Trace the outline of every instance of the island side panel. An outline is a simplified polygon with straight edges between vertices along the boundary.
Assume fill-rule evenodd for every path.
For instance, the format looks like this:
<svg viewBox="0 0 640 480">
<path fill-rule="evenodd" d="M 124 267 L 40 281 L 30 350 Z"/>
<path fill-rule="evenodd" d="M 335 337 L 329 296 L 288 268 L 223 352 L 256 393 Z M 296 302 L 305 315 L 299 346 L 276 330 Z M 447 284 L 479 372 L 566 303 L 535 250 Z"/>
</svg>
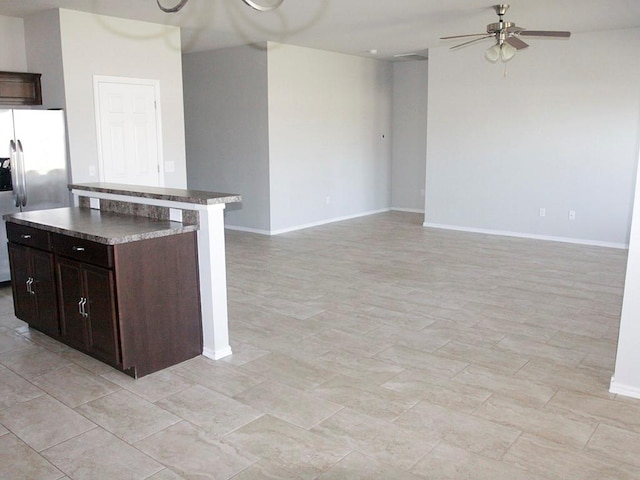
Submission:
<svg viewBox="0 0 640 480">
<path fill-rule="evenodd" d="M 118 308 L 122 342 L 123 369 L 135 367 L 137 378 L 197 356 L 202 352 L 202 332 L 198 272 L 198 262 L 196 234 L 192 232 L 183 234 L 116 245 L 114 250 Z"/>
</svg>

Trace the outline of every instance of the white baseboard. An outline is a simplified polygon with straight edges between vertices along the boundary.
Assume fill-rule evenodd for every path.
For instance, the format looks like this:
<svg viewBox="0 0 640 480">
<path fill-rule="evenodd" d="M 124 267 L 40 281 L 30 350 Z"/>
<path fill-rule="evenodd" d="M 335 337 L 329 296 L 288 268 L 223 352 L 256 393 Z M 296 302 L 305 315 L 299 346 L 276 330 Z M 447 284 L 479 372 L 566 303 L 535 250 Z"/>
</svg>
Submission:
<svg viewBox="0 0 640 480">
<path fill-rule="evenodd" d="M 232 350 L 230 346 L 216 351 L 207 348 L 203 348 L 202 355 L 206 357 L 214 360 L 218 360 L 226 357 L 232 355 Z"/>
<path fill-rule="evenodd" d="M 474 233 L 478 233 L 492 235 L 505 236 L 532 239 L 558 242 L 594 246 L 621 249 L 628 249 L 630 245 L 617 243 L 572 238 L 568 237 L 561 237 L 542 235 L 505 231 L 467 227 L 456 226 L 452 225 L 438 224 L 428 222 L 424 222 L 423 225 L 425 227 Z"/>
<path fill-rule="evenodd" d="M 391 211 L 395 211 L 411 213 L 416 213 L 423 214 L 425 213 L 424 209 L 417 209 L 403 208 L 393 207 L 392 206 Z"/>
<path fill-rule="evenodd" d="M 634 387 L 626 385 L 617 384 L 615 381 L 615 377 L 612 377 L 611 379 L 609 392 L 616 394 L 619 394 L 624 396 L 633 398 L 640 399 L 640 387 Z"/>
<path fill-rule="evenodd" d="M 310 223 L 273 231 L 271 233 L 272 235 L 276 235 L 314 227 L 323 225 L 357 218 L 376 214 L 383 213 L 390 211 L 389 207 L 384 209 L 376 210 L 364 212 L 356 214 L 338 217 L 333 218 Z"/>
<path fill-rule="evenodd" d="M 225 225 L 225 229 L 226 229 L 245 232 L 258 234 L 265 235 L 269 235 L 271 234 L 269 230 L 256 229 L 247 227 L 230 225 Z"/>
<path fill-rule="evenodd" d="M 229 225 L 225 225 L 225 228 L 232 230 L 236 230 L 241 231 L 266 235 L 277 235 L 305 229 L 323 225 L 347 220 L 372 215 L 381 213 L 390 212 L 389 207 L 384 209 L 376 210 L 359 213 L 358 214 L 336 217 L 319 221 L 295 226 L 277 230 L 271 230 L 269 231 Z"/>
</svg>

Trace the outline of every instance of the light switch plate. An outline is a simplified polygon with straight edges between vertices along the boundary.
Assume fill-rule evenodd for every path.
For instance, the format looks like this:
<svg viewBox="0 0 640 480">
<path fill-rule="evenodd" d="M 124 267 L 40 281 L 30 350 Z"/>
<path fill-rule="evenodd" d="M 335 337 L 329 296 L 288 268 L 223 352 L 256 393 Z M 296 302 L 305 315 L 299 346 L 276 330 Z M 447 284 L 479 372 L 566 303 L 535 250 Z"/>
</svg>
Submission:
<svg viewBox="0 0 640 480">
<path fill-rule="evenodd" d="M 95 209 L 99 210 L 100 208 L 100 200 L 97 198 L 90 197 L 89 199 L 90 207 L 91 209 Z"/>
<path fill-rule="evenodd" d="M 183 222 L 182 221 L 182 211 L 183 210 L 179 209 L 170 208 L 169 211 L 169 216 L 171 221 Z"/>
</svg>

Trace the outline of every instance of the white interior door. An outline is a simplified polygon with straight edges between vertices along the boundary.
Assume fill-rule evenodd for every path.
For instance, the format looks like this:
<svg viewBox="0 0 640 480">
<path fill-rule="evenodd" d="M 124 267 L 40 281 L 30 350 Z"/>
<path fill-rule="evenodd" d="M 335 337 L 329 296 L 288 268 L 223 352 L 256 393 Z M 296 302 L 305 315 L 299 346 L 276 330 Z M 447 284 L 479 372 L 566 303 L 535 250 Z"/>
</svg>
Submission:
<svg viewBox="0 0 640 480">
<path fill-rule="evenodd" d="M 150 80 L 118 79 L 111 77 L 96 77 L 95 82 L 96 108 L 98 136 L 100 179 L 104 182 L 151 186 L 162 186 L 164 182 L 163 173 L 161 168 L 160 117 L 158 106 L 158 86 L 156 81 Z"/>
</svg>

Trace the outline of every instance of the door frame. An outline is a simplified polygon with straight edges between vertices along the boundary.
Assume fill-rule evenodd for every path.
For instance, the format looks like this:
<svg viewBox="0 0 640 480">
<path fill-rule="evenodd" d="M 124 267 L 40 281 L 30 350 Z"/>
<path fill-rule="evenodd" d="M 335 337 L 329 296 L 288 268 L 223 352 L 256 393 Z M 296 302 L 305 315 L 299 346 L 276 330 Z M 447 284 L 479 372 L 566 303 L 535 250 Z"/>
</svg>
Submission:
<svg viewBox="0 0 640 480">
<path fill-rule="evenodd" d="M 96 133 L 98 157 L 98 169 L 99 181 L 103 182 L 105 178 L 103 153 L 102 148 L 101 121 L 101 108 L 99 89 L 101 83 L 110 83 L 130 85 L 152 86 L 154 88 L 155 102 L 155 115 L 157 147 L 158 173 L 159 186 L 163 187 L 165 183 L 163 153 L 161 114 L 160 87 L 160 80 L 100 75 L 93 75 L 94 102 L 95 108 Z"/>
</svg>

